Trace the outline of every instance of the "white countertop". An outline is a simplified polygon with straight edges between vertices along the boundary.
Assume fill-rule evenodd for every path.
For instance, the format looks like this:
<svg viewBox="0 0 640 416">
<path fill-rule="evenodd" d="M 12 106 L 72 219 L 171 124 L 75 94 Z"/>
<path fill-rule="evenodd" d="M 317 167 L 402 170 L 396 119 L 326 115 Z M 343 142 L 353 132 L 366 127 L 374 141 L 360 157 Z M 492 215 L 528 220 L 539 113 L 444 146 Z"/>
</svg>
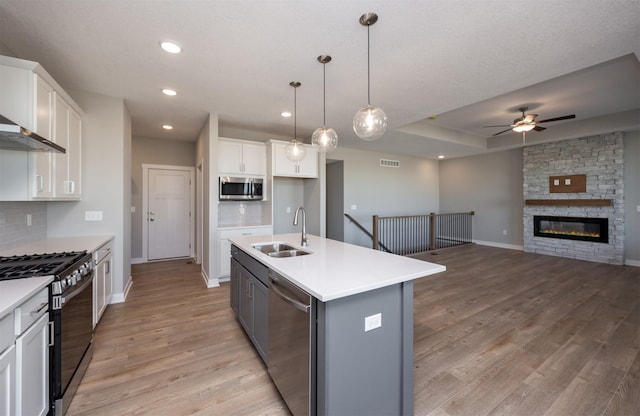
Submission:
<svg viewBox="0 0 640 416">
<path fill-rule="evenodd" d="M 300 246 L 301 233 L 284 234 L 229 238 L 231 242 L 256 259 L 321 301 L 325 302 L 391 285 L 424 277 L 445 271 L 445 266 L 397 255 L 387 253 L 363 247 L 328 239 L 313 235 L 307 235 L 310 244 L 304 248 Z M 312 254 L 287 258 L 273 258 L 252 247 L 253 244 L 269 242 L 282 242 L 312 252 Z"/>
<path fill-rule="evenodd" d="M 50 283 L 54 278 L 50 276 L 38 277 L 0 281 L 0 319 L 8 313 L 12 312 L 15 308 Z"/>
<path fill-rule="evenodd" d="M 0 256 L 6 256 L 63 252 L 80 251 L 87 250 L 87 252 L 93 252 L 105 243 L 112 239 L 113 235 L 99 235 L 97 236 L 54 237 L 47 238 L 8 249 L 0 251 Z"/>
</svg>

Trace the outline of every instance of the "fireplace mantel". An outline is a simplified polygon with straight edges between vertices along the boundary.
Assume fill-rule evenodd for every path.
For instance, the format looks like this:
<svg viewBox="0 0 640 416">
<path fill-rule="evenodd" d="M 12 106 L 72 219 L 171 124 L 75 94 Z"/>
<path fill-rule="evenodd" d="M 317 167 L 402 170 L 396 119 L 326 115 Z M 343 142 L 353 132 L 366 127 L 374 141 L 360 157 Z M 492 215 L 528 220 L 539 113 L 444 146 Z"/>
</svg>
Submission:
<svg viewBox="0 0 640 416">
<path fill-rule="evenodd" d="M 525 205 L 532 206 L 612 206 L 612 199 L 525 199 Z"/>
</svg>

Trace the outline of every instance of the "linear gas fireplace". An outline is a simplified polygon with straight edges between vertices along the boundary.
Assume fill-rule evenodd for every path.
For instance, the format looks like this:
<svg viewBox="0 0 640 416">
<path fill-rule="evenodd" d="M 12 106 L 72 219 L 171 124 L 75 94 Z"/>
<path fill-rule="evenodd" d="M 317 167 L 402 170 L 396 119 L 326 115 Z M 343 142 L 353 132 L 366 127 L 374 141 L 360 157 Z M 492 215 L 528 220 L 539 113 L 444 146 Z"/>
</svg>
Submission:
<svg viewBox="0 0 640 416">
<path fill-rule="evenodd" d="M 534 216 L 533 224 L 534 228 L 534 236 L 552 238 L 608 243 L 608 218 L 592 218 L 570 217 L 548 216 Z"/>
</svg>

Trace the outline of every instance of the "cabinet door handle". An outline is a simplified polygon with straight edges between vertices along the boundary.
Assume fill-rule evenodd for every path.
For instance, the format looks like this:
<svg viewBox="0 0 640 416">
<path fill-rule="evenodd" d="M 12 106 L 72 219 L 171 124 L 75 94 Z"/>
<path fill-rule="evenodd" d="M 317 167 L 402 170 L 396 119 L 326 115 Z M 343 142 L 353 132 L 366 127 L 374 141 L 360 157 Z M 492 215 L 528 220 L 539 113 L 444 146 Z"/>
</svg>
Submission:
<svg viewBox="0 0 640 416">
<path fill-rule="evenodd" d="M 65 193 L 68 194 L 74 194 L 75 192 L 75 182 L 73 181 L 65 181 Z"/>
<path fill-rule="evenodd" d="M 30 312 L 31 315 L 37 315 L 41 313 L 44 309 L 48 307 L 48 302 L 47 302 L 40 304 L 39 308 Z"/>
<path fill-rule="evenodd" d="M 43 192 L 44 190 L 44 179 L 43 175 L 36 175 L 37 181 L 37 192 Z"/>
<path fill-rule="evenodd" d="M 54 346 L 55 342 L 54 323 L 54 321 L 50 321 L 48 322 L 49 326 L 49 342 L 48 346 L 50 347 Z"/>
</svg>

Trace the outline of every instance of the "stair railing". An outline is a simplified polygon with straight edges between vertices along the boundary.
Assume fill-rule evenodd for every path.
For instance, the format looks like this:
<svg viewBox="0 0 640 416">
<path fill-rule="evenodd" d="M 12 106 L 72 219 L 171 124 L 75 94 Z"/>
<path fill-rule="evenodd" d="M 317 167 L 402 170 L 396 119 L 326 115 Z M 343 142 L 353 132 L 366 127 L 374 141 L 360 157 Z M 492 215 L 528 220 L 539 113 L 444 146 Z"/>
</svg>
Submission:
<svg viewBox="0 0 640 416">
<path fill-rule="evenodd" d="M 382 250 L 388 252 L 392 252 L 387 247 L 375 238 L 373 234 L 372 234 L 354 218 L 350 214 L 344 213 L 344 216 L 352 223 L 363 232 L 370 238 L 372 239 L 373 243 L 373 248 L 377 250 Z"/>
</svg>

